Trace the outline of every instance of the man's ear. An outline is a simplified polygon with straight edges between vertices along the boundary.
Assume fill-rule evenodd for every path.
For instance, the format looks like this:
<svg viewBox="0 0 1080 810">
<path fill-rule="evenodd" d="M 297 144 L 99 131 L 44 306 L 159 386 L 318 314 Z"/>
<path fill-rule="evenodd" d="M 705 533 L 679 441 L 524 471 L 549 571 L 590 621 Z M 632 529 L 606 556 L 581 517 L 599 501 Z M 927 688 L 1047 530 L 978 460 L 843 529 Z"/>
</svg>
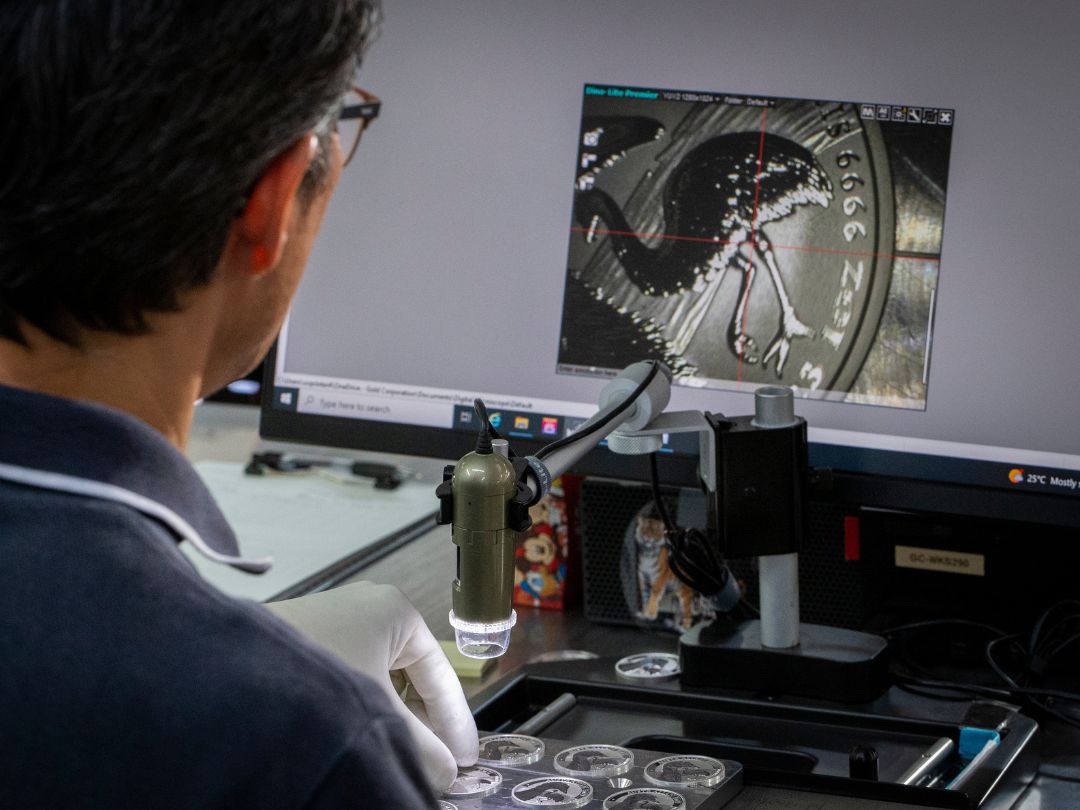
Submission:
<svg viewBox="0 0 1080 810">
<path fill-rule="evenodd" d="M 249 266 L 253 272 L 260 272 L 274 266 L 279 262 L 287 240 L 289 223 L 300 185 L 318 149 L 318 139 L 313 133 L 300 139 L 274 160 L 254 185 L 244 210 L 239 218 L 236 231 L 244 248 L 250 253 Z"/>
</svg>

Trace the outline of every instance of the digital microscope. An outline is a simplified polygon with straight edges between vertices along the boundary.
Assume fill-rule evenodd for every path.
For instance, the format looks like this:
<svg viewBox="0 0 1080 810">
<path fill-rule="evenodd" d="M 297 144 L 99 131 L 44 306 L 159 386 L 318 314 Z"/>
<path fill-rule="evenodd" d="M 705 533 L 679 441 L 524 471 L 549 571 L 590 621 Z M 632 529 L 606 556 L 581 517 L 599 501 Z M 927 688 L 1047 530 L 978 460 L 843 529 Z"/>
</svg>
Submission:
<svg viewBox="0 0 1080 810">
<path fill-rule="evenodd" d="M 605 438 L 610 451 L 625 454 L 653 454 L 661 448 L 664 434 L 695 432 L 699 435 L 699 477 L 709 505 L 709 527 L 701 541 L 712 566 L 705 576 L 688 583 L 723 609 L 737 604 L 740 592 L 723 559 L 757 556 L 760 576 L 760 619 L 741 622 L 700 622 L 680 638 L 680 660 L 684 684 L 760 689 L 852 702 L 868 701 L 885 689 L 887 674 L 886 641 L 877 635 L 799 622 L 798 553 L 803 539 L 809 470 L 806 421 L 795 415 L 792 389 L 769 386 L 756 389 L 753 415 L 731 417 L 694 411 L 663 412 L 670 401 L 672 374 L 656 360 L 631 364 L 607 384 L 600 394 L 598 411 L 579 430 L 542 448 L 535 456 L 518 457 L 488 421 L 482 401 L 476 401 L 481 427 L 475 450 L 447 468 L 437 493 L 441 503 L 439 523 L 452 524 L 452 539 L 457 548 L 457 573 L 453 582 L 451 620 L 460 652 L 474 658 L 498 657 L 506 651 L 516 615 L 512 607 L 514 541 L 517 533 L 530 527 L 528 509 L 549 491 L 551 483 Z M 667 526 L 669 545 L 678 529 Z"/>
</svg>

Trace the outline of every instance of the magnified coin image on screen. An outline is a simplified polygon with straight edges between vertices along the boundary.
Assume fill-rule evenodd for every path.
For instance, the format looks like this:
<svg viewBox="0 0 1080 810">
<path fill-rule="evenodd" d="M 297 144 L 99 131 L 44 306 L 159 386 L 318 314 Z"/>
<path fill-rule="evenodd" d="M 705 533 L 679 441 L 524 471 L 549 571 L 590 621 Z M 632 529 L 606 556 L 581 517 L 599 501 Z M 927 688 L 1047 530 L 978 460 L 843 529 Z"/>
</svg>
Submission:
<svg viewBox="0 0 1080 810">
<path fill-rule="evenodd" d="M 940 124 L 936 110 L 909 115 L 907 108 L 803 99 L 585 85 L 560 355 L 563 371 L 579 373 L 621 365 L 620 350 L 639 358 L 643 351 L 667 363 L 684 386 L 739 390 L 745 384 L 789 384 L 802 396 L 924 410 L 934 294 L 937 284 L 951 128 Z"/>
</svg>

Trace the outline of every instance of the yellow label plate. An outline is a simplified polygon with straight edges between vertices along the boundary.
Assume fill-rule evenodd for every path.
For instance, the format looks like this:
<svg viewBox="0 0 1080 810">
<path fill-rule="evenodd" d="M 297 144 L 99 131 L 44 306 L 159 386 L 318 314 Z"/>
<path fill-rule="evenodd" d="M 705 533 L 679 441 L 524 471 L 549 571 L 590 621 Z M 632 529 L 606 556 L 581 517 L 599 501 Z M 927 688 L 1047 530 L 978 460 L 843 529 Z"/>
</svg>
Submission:
<svg viewBox="0 0 1080 810">
<path fill-rule="evenodd" d="M 985 576 L 985 555 L 949 550 L 944 550 L 898 545 L 895 548 L 895 563 L 897 567 L 917 569 L 964 575 Z"/>
</svg>

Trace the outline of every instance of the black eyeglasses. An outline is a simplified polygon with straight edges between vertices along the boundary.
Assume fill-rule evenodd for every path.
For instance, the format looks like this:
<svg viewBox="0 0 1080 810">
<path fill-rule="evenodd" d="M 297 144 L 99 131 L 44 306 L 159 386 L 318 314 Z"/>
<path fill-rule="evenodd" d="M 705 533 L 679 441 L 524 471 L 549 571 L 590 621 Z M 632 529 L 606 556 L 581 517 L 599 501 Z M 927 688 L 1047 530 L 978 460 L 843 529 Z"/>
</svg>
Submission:
<svg viewBox="0 0 1080 810">
<path fill-rule="evenodd" d="M 314 131 L 325 133 L 332 123 L 338 135 L 344 157 L 343 166 L 348 165 L 356 150 L 364 131 L 379 116 L 382 101 L 374 95 L 355 86 L 346 93 L 336 114 L 332 110 L 315 126 Z M 251 194 L 250 188 L 238 202 L 234 216 L 240 216 L 246 208 Z"/>
<path fill-rule="evenodd" d="M 344 165 L 348 165 L 356 151 L 362 135 L 369 125 L 378 117 L 381 107 L 381 99 L 355 86 L 346 94 L 336 126 L 344 158 Z"/>
</svg>

